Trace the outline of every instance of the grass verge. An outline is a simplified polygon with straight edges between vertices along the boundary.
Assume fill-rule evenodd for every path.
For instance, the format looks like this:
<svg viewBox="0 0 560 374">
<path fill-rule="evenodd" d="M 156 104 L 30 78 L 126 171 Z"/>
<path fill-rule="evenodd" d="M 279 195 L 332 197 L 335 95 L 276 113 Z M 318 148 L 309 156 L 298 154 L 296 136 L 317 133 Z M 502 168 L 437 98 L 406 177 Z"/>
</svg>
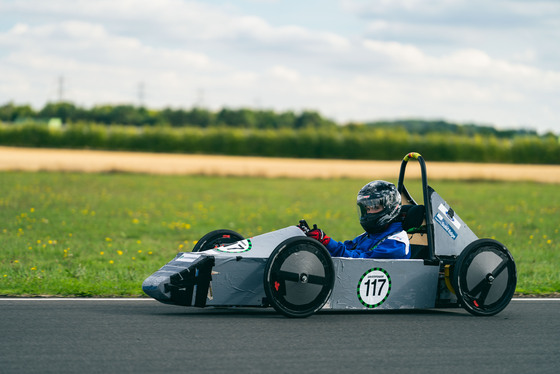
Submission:
<svg viewBox="0 0 560 374">
<path fill-rule="evenodd" d="M 317 224 L 330 236 L 338 240 L 350 239 L 361 233 L 354 206 L 356 193 L 369 179 L 304 180 L 298 179 L 229 178 L 194 176 L 155 176 L 135 174 L 106 174 L 2 172 L 0 177 L 0 296 L 41 295 L 72 296 L 142 296 L 141 283 L 145 278 L 171 259 L 177 252 L 190 250 L 196 241 L 206 233 L 219 228 L 229 228 L 249 237 L 297 223 L 302 218 Z M 536 183 L 431 181 L 432 185 L 478 236 L 494 238 L 504 243 L 512 252 L 518 268 L 518 293 L 537 295 L 553 294 L 560 291 L 560 263 L 558 218 L 560 207 L 557 185 Z M 405 184 L 420 201 L 420 182 L 412 180 Z"/>
</svg>

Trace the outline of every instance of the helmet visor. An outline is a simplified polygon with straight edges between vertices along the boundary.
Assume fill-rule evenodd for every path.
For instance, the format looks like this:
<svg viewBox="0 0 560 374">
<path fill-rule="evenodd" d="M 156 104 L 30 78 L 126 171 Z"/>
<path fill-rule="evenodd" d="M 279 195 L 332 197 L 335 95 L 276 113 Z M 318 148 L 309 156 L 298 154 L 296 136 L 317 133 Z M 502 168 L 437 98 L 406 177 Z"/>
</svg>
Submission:
<svg viewBox="0 0 560 374">
<path fill-rule="evenodd" d="M 385 200 L 383 197 L 379 198 L 373 198 L 367 197 L 369 198 L 362 198 L 357 201 L 357 208 L 359 217 L 361 218 L 369 214 L 375 214 L 380 212 L 384 210 L 385 206 L 384 204 Z"/>
</svg>

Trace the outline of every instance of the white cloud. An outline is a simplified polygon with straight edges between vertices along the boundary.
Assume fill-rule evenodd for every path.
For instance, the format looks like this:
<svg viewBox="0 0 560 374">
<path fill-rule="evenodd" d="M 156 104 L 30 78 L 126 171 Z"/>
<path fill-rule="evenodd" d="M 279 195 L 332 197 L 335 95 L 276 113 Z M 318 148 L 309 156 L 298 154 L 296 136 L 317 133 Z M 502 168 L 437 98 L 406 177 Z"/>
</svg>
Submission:
<svg viewBox="0 0 560 374">
<path fill-rule="evenodd" d="M 273 77 L 291 82 L 296 82 L 300 81 L 301 78 L 299 73 L 295 70 L 287 68 L 283 66 L 278 65 L 270 68 L 268 71 Z"/>
<path fill-rule="evenodd" d="M 498 5 L 480 1 L 439 0 L 426 7 L 422 0 L 396 0 L 375 2 L 375 7 L 368 1 L 346 1 L 345 9 L 363 12 L 357 16 L 342 11 L 329 18 L 361 23 L 361 33 L 336 31 L 328 22 L 321 28 L 303 23 L 279 23 L 230 3 L 171 0 L 150 1 L 146 0 L 67 0 L 33 1 L 16 0 L 0 4 L 0 103 L 10 100 L 42 106 L 46 100 L 56 99 L 57 77 L 65 76 L 65 96 L 82 105 L 110 102 L 136 102 L 138 82 L 144 82 L 146 101 L 149 106 L 191 106 L 204 92 L 204 103 L 214 109 L 224 106 L 259 106 L 281 110 L 313 109 L 341 121 L 417 116 L 515 126 L 530 125 L 560 130 L 558 100 L 560 93 L 559 53 L 556 46 L 560 33 L 560 22 L 554 20 L 560 9 L 551 2 L 531 2 L 500 0 Z M 270 6 L 281 7 L 283 2 L 272 2 Z M 328 1 L 320 10 L 333 7 Z M 498 13 L 505 18 L 496 22 Z M 286 7 L 286 14 L 296 10 Z"/>
</svg>

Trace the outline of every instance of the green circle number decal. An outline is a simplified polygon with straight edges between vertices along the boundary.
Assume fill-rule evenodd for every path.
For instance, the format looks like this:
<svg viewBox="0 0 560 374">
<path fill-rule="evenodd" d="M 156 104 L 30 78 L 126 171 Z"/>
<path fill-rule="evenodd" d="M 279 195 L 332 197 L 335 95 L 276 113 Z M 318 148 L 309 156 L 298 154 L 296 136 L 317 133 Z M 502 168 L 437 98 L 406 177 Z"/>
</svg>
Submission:
<svg viewBox="0 0 560 374">
<path fill-rule="evenodd" d="M 252 248 L 252 244 L 250 240 L 249 239 L 245 239 L 231 244 L 229 244 L 215 248 L 216 250 L 220 252 L 233 253 L 240 253 L 248 251 Z"/>
<path fill-rule="evenodd" d="M 391 279 L 387 271 L 381 268 L 372 268 L 364 273 L 360 279 L 357 289 L 357 294 L 361 303 L 368 308 L 376 308 L 385 302 L 389 295 L 391 290 Z"/>
</svg>

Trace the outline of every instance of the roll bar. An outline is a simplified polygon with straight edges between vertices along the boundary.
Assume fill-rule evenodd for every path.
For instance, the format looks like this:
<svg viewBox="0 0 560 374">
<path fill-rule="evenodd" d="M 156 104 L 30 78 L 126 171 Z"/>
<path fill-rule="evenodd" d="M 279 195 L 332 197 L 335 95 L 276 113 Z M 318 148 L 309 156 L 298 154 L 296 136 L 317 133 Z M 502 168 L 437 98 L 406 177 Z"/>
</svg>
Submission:
<svg viewBox="0 0 560 374">
<path fill-rule="evenodd" d="M 405 197 L 415 205 L 418 205 L 412 197 L 404 185 L 404 178 L 407 164 L 410 159 L 415 159 L 420 163 L 422 183 L 423 199 L 425 210 L 426 227 L 427 237 L 429 256 L 429 260 L 436 260 L 434 248 L 434 232 L 432 210 L 430 195 L 430 188 L 427 182 L 427 174 L 425 161 L 419 153 L 415 152 L 410 152 L 402 159 L 397 188 L 399 193 Z"/>
</svg>

